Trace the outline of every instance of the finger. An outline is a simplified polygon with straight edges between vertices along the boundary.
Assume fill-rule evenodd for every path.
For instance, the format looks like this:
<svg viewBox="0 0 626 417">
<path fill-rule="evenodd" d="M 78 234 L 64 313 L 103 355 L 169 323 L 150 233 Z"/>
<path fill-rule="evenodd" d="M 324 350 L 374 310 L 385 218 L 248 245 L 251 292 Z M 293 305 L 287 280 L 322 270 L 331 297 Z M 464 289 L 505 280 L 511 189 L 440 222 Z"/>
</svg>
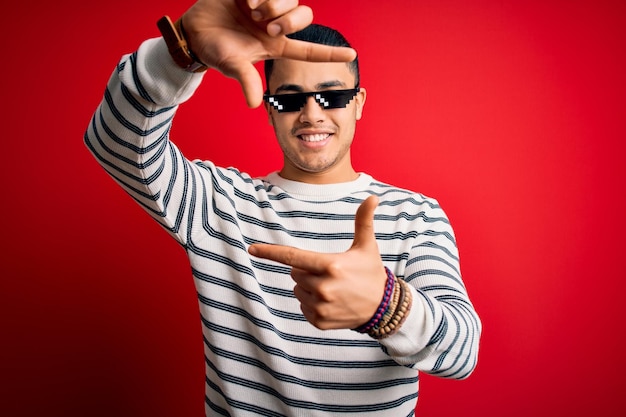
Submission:
<svg viewBox="0 0 626 417">
<path fill-rule="evenodd" d="M 288 39 L 285 43 L 280 57 L 297 60 L 316 62 L 352 62 L 357 56 L 356 51 L 352 48 L 330 46 L 304 41 Z"/>
<path fill-rule="evenodd" d="M 267 29 L 267 33 L 272 36 L 284 35 L 292 33 L 303 29 L 311 24 L 313 20 L 313 13 L 310 7 L 299 5 L 298 7 L 296 0 L 295 4 L 282 4 L 280 8 L 276 8 L 283 13 L 274 12 L 273 17 L 276 17 L 268 23 Z M 284 0 L 287 2 L 290 0 Z"/>
<path fill-rule="evenodd" d="M 321 275 L 317 274 L 312 274 L 310 271 L 301 269 L 296 267 L 292 267 L 291 276 L 295 283 L 302 288 L 302 290 L 306 291 L 310 293 L 313 292 L 318 282 L 323 279 Z"/>
<path fill-rule="evenodd" d="M 302 269 L 314 274 L 322 274 L 325 270 L 324 265 L 325 255 L 320 253 L 309 251 L 287 246 L 266 244 L 254 244 L 249 247 L 249 253 L 254 256 L 265 259 L 271 260 L 300 269 Z"/>
<path fill-rule="evenodd" d="M 265 21 L 279 18 L 291 12 L 299 7 L 304 7 L 298 5 L 298 0 L 272 0 L 261 2 L 253 8 L 252 16 L 255 21 Z M 304 17 L 306 21 L 306 16 L 295 16 L 296 18 L 300 18 Z M 312 11 L 311 13 L 311 22 L 312 20 Z M 311 23 L 305 23 L 305 26 Z"/>
<path fill-rule="evenodd" d="M 295 285 L 293 291 L 296 298 L 302 303 L 307 305 L 312 303 L 316 300 L 313 299 L 312 293 L 300 285 Z"/>
<path fill-rule="evenodd" d="M 236 79 L 239 83 L 243 91 L 247 104 L 251 108 L 255 108 L 262 104 L 263 96 L 263 86 L 261 77 L 254 65 L 246 61 L 239 61 L 235 62 L 225 61 L 218 69 L 226 76 Z"/>
<path fill-rule="evenodd" d="M 357 211 L 355 217 L 355 232 L 352 247 L 363 247 L 375 243 L 374 216 L 375 210 L 378 205 L 378 197 L 373 195 L 362 202 Z"/>
<path fill-rule="evenodd" d="M 317 317 L 313 309 L 310 308 L 308 304 L 301 302 L 300 304 L 300 308 L 304 316 L 308 322 L 315 325 L 315 321 Z"/>
<path fill-rule="evenodd" d="M 269 1 L 267 0 L 247 0 L 247 4 L 250 9 L 254 9 L 258 7 L 263 3 Z"/>
<path fill-rule="evenodd" d="M 252 64 L 246 66 L 244 71 L 242 71 L 240 80 L 238 80 L 241 86 L 249 108 L 255 108 L 260 106 L 263 101 L 263 86 L 261 78 L 258 72 Z"/>
</svg>

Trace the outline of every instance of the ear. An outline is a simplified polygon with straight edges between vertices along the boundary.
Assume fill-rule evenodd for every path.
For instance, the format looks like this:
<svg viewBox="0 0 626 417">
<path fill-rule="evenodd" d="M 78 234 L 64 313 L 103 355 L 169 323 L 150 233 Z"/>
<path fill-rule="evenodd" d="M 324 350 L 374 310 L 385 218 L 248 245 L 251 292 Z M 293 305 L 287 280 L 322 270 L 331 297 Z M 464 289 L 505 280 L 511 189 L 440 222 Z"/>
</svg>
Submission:
<svg viewBox="0 0 626 417">
<path fill-rule="evenodd" d="M 355 98 L 356 110 L 356 120 L 360 120 L 362 116 L 363 110 L 366 100 L 367 93 L 365 88 L 360 88 L 360 91 L 356 94 Z"/>
</svg>

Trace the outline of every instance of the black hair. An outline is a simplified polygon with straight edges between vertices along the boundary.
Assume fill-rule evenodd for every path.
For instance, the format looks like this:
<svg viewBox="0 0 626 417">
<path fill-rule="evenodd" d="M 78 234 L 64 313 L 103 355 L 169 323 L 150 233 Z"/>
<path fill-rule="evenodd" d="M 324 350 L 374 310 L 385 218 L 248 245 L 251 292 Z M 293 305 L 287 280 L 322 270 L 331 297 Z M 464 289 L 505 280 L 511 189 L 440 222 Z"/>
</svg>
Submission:
<svg viewBox="0 0 626 417">
<path fill-rule="evenodd" d="M 351 47 L 351 46 L 344 36 L 338 31 L 329 27 L 317 24 L 312 24 L 297 32 L 287 35 L 288 38 L 296 40 L 306 41 L 314 43 L 332 46 Z M 352 61 L 347 63 L 350 70 L 355 75 L 355 87 L 360 86 L 360 77 L 358 60 L 358 56 Z M 264 64 L 265 79 L 267 85 L 266 87 L 269 91 L 269 80 L 273 70 L 274 60 L 266 60 Z"/>
</svg>

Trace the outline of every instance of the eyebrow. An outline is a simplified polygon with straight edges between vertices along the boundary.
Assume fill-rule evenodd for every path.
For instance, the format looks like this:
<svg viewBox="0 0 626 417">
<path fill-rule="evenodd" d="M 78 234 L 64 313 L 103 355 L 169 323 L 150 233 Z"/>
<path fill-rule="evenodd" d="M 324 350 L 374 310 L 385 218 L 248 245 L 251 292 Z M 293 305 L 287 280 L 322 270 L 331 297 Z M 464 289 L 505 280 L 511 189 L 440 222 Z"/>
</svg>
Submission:
<svg viewBox="0 0 626 417">
<path fill-rule="evenodd" d="M 331 80 L 333 81 L 328 81 L 316 84 L 314 90 L 319 91 L 335 87 L 346 87 L 345 83 L 339 80 Z M 304 92 L 303 86 L 292 84 L 283 84 L 276 89 L 275 94 L 282 92 Z"/>
</svg>

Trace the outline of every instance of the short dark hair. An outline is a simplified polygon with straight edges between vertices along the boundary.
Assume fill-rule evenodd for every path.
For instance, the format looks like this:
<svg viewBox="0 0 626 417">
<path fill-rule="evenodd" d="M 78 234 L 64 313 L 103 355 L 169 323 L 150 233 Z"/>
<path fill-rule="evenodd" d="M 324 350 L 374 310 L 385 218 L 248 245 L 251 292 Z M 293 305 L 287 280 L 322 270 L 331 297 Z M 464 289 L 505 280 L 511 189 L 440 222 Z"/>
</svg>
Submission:
<svg viewBox="0 0 626 417">
<path fill-rule="evenodd" d="M 316 24 L 312 24 L 297 32 L 287 35 L 287 38 L 331 46 L 352 47 L 344 36 L 338 31 L 327 26 Z M 355 87 L 358 87 L 360 83 L 358 56 L 352 61 L 347 63 L 350 70 L 355 75 Z M 269 93 L 269 80 L 273 70 L 274 60 L 266 60 L 264 64 L 264 69 L 266 84 L 266 88 Z"/>
</svg>

